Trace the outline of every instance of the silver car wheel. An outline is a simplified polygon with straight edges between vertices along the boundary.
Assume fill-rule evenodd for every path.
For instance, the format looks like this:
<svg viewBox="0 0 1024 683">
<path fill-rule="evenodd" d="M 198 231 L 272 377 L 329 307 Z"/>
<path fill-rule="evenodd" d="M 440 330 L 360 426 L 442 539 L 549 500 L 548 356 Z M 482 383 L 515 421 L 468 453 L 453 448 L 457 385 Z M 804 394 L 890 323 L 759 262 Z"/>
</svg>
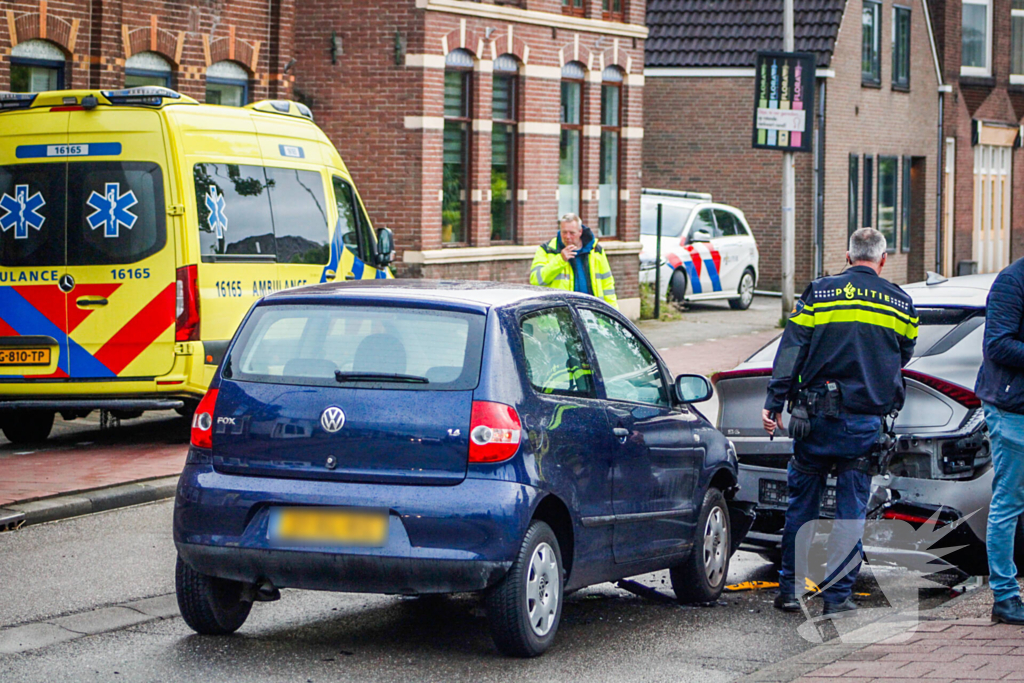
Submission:
<svg viewBox="0 0 1024 683">
<path fill-rule="evenodd" d="M 705 574 L 711 587 L 717 587 L 723 579 L 724 569 L 727 561 L 728 541 L 724 513 L 721 507 L 715 506 L 708 517 L 704 532 L 704 562 Z"/>
<path fill-rule="evenodd" d="M 560 577 L 554 549 L 547 543 L 540 543 L 534 551 L 529 564 L 526 586 L 526 606 L 531 628 L 536 635 L 542 637 L 548 633 L 554 624 L 558 609 L 558 602 L 560 594 Z"/>
</svg>

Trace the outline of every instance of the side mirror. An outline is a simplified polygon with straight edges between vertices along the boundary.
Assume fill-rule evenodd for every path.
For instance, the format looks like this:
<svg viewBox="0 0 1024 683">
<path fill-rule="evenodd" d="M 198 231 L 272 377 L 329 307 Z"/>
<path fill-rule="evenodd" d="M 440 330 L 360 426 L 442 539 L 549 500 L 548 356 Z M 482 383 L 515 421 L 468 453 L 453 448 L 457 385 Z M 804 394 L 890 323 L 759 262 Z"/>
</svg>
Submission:
<svg viewBox="0 0 1024 683">
<path fill-rule="evenodd" d="M 392 231 L 388 227 L 383 227 L 378 230 L 377 241 L 378 262 L 381 267 L 386 266 L 391 263 L 393 256 L 393 252 L 394 244 Z"/>
<path fill-rule="evenodd" d="M 703 402 L 711 398 L 713 394 L 713 388 L 710 382 L 706 377 L 699 375 L 684 374 L 676 377 L 674 384 L 674 389 L 677 402 L 686 404 Z"/>
<path fill-rule="evenodd" d="M 696 230 L 691 236 L 689 241 L 692 243 L 705 242 L 710 242 L 712 238 L 711 234 L 705 230 Z"/>
</svg>

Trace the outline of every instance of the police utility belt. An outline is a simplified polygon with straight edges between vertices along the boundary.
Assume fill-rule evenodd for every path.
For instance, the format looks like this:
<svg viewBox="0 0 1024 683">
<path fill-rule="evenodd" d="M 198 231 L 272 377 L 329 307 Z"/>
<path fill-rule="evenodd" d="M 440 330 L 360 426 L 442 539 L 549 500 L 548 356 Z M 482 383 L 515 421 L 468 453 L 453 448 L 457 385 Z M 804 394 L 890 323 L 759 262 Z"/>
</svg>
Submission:
<svg viewBox="0 0 1024 683">
<path fill-rule="evenodd" d="M 795 441 L 806 439 L 811 430 L 811 418 L 818 416 L 837 418 L 842 415 L 842 398 L 839 384 L 834 381 L 826 381 L 822 386 L 800 388 L 789 402 L 789 411 L 791 415 L 789 434 Z M 870 454 L 865 457 L 853 459 L 838 469 L 857 469 L 871 475 L 886 474 L 890 462 L 895 453 L 896 443 L 893 426 L 898 413 L 894 410 L 890 415 L 882 417 L 882 428 Z M 800 470 L 799 460 L 794 457 L 794 465 Z"/>
</svg>

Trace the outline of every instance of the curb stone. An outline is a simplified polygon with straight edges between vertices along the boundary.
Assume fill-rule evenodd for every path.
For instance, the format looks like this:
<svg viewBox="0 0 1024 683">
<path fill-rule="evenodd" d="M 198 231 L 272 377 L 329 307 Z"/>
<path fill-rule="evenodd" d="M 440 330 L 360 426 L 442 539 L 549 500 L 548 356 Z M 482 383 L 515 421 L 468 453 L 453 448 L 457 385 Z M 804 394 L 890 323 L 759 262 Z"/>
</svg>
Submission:
<svg viewBox="0 0 1024 683">
<path fill-rule="evenodd" d="M 157 501 L 173 497 L 177 488 L 178 475 L 78 492 L 26 502 L 14 502 L 0 508 L 0 530 L 11 529 L 124 507 Z"/>
<path fill-rule="evenodd" d="M 745 676 L 735 679 L 734 683 L 789 683 L 811 672 L 845 658 L 852 654 L 875 644 L 870 642 L 864 643 L 845 643 L 837 642 L 820 644 L 791 657 L 765 667 Z M 928 621 L 942 620 L 941 612 L 973 595 L 975 591 L 966 591 L 960 595 L 944 603 L 937 608 L 920 613 L 918 621 L 911 628 Z"/>
</svg>

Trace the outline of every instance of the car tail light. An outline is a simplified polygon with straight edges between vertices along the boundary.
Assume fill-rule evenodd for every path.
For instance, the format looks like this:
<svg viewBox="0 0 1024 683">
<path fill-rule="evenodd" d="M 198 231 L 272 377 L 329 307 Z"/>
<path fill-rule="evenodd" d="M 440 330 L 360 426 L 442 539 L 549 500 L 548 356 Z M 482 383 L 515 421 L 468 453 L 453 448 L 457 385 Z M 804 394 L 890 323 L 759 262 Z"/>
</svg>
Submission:
<svg viewBox="0 0 1024 683">
<path fill-rule="evenodd" d="M 194 447 L 207 449 L 212 448 L 212 441 L 213 417 L 218 393 L 218 389 L 214 388 L 208 390 L 194 412 L 191 429 L 191 443 Z"/>
<path fill-rule="evenodd" d="M 945 526 L 946 522 L 937 518 L 926 517 L 922 515 L 896 511 L 891 509 L 883 512 L 883 518 L 887 519 L 903 521 L 918 525 L 927 524 L 933 524 L 937 527 Z"/>
<path fill-rule="evenodd" d="M 488 463 L 499 462 L 510 458 L 517 452 L 521 439 L 521 421 L 514 407 L 494 402 L 474 401 L 472 405 L 469 453 L 469 463 Z"/>
<path fill-rule="evenodd" d="M 981 402 L 973 391 L 956 384 L 922 373 L 904 369 L 903 373 L 904 377 L 917 381 L 951 398 L 967 408 L 977 408 L 981 407 Z"/>
<path fill-rule="evenodd" d="M 744 369 L 719 372 L 712 375 L 711 380 L 712 384 L 717 384 L 720 380 L 727 379 L 735 379 L 759 377 L 770 377 L 772 374 L 772 368 L 765 369 Z"/>
<path fill-rule="evenodd" d="M 176 269 L 176 306 L 175 341 L 198 341 L 200 334 L 200 315 L 197 282 L 197 265 L 191 265 Z"/>
</svg>

